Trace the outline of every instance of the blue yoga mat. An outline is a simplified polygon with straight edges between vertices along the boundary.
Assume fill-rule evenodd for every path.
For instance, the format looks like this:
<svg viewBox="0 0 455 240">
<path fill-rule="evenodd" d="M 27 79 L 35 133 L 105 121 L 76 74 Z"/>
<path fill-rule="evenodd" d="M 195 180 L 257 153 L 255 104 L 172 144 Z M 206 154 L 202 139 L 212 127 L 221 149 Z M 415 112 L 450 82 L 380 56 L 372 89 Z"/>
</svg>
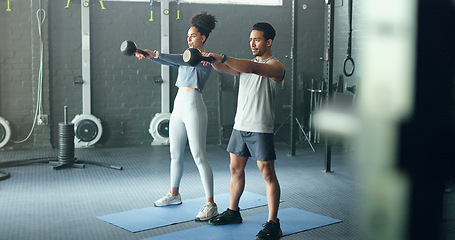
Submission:
<svg viewBox="0 0 455 240">
<path fill-rule="evenodd" d="M 98 216 L 97 218 L 103 221 L 107 222 L 131 232 L 137 232 L 165 226 L 188 221 L 194 220 L 196 216 L 206 201 L 205 197 L 187 200 L 183 199 L 183 203 L 180 205 L 175 205 L 163 207 L 151 207 L 139 209 L 135 209 L 128 211 L 111 214 L 103 216 Z M 240 200 L 239 205 L 240 209 L 248 209 L 267 205 L 267 201 L 266 196 L 261 195 L 248 192 L 244 192 Z M 215 195 L 215 201 L 217 202 L 218 210 L 220 213 L 227 209 L 229 205 L 229 193 L 224 193 L 226 194 Z"/>
<path fill-rule="evenodd" d="M 144 239 L 145 240 L 158 240 L 181 239 L 187 239 L 188 236 L 197 236 L 197 240 L 235 240 L 254 239 L 257 233 L 263 228 L 262 225 L 268 218 L 268 213 L 264 213 L 244 218 L 241 224 L 226 225 L 222 226 L 206 225 L 202 227 L 194 228 L 172 233 Z M 292 234 L 316 228 L 321 227 L 340 222 L 341 220 L 336 219 L 310 212 L 295 208 L 287 208 L 279 211 L 278 216 L 280 220 L 281 228 L 283 232 L 283 236 Z"/>
</svg>

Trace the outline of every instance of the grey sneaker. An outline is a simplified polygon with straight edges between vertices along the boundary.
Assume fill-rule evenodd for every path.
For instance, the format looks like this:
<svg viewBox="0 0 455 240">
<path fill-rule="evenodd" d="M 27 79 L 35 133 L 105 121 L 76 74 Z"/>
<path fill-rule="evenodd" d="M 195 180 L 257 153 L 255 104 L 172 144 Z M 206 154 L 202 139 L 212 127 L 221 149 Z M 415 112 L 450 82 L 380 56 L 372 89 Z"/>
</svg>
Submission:
<svg viewBox="0 0 455 240">
<path fill-rule="evenodd" d="M 182 204 L 181 197 L 181 196 L 179 193 L 177 196 L 173 196 L 170 192 L 158 200 L 154 202 L 154 205 L 159 207 L 163 206 L 174 205 Z"/>
<path fill-rule="evenodd" d="M 198 214 L 195 219 L 195 221 L 207 221 L 214 217 L 218 215 L 217 205 L 210 202 L 207 202 L 203 207 L 201 211 Z"/>
</svg>

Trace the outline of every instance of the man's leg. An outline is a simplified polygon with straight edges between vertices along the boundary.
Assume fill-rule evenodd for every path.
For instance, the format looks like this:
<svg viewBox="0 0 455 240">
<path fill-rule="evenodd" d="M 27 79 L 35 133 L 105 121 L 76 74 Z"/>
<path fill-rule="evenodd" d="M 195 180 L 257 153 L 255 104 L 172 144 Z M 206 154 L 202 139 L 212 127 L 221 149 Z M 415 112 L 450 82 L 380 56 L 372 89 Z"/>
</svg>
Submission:
<svg viewBox="0 0 455 240">
<path fill-rule="evenodd" d="M 279 219 L 277 218 L 280 196 L 280 188 L 278 180 L 276 176 L 274 165 L 274 161 L 257 161 L 257 165 L 263 176 L 264 180 L 266 184 L 266 190 L 268 205 L 269 213 L 269 217 L 262 230 L 257 233 L 256 238 L 258 240 L 264 240 L 277 239 L 282 235 L 282 231 L 280 225 Z"/>
<path fill-rule="evenodd" d="M 266 186 L 266 192 L 268 204 L 269 214 L 268 221 L 272 221 L 277 223 L 277 215 L 279 206 L 280 196 L 280 188 L 278 180 L 276 176 L 275 169 L 274 165 L 275 161 L 257 161 L 258 167 L 264 179 Z"/>
<path fill-rule="evenodd" d="M 231 210 L 238 211 L 239 201 L 242 194 L 244 190 L 245 184 L 245 174 L 244 169 L 247 163 L 248 157 L 241 157 L 234 154 L 230 153 L 230 169 L 231 173 L 230 186 L 230 202 L 229 207 Z"/>
<path fill-rule="evenodd" d="M 209 224 L 216 225 L 221 225 L 241 223 L 243 220 L 240 213 L 239 208 L 239 201 L 244 189 L 245 185 L 245 176 L 244 169 L 247 163 L 248 157 L 241 157 L 234 154 L 230 153 L 230 169 L 231 173 L 230 186 L 230 201 L 229 208 L 225 211 L 216 217 L 209 220 Z"/>
</svg>

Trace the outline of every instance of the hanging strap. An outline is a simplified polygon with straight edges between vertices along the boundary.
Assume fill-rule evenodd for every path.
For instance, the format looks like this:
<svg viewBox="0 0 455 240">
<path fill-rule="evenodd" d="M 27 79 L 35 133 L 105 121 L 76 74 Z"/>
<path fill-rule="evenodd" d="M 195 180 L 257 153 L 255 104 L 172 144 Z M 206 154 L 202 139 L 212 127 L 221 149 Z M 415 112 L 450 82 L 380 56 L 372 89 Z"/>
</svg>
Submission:
<svg viewBox="0 0 455 240">
<path fill-rule="evenodd" d="M 351 58 L 352 39 L 352 12 L 353 0 L 349 0 L 348 12 L 349 16 L 349 33 L 348 42 L 347 55 L 344 61 L 344 66 L 343 71 L 346 76 L 348 76 L 348 77 L 353 75 L 355 68 L 355 63 L 352 57 Z M 346 68 L 348 62 L 351 62 L 352 66 L 352 70 L 349 72 L 348 73 Z"/>
</svg>

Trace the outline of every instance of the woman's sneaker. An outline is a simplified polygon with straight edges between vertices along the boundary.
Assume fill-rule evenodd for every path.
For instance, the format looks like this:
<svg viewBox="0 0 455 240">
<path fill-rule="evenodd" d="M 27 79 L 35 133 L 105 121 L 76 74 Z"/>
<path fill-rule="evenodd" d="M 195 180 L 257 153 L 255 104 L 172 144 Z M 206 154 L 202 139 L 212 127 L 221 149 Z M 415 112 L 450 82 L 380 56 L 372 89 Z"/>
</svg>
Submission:
<svg viewBox="0 0 455 240">
<path fill-rule="evenodd" d="M 209 220 L 209 224 L 216 225 L 223 225 L 241 223 L 242 221 L 242 219 L 239 210 L 235 211 L 228 208 L 228 209 L 216 217 L 213 218 Z"/>
<path fill-rule="evenodd" d="M 256 236 L 256 240 L 268 240 L 277 239 L 282 235 L 282 231 L 280 227 L 280 223 L 278 218 L 276 223 L 272 221 L 269 221 L 263 224 L 264 229 L 260 230 Z"/>
<path fill-rule="evenodd" d="M 217 205 L 213 203 L 209 202 L 207 202 L 203 207 L 201 211 L 198 214 L 195 219 L 195 221 L 207 221 L 218 215 Z"/>
<path fill-rule="evenodd" d="M 170 192 L 158 200 L 154 202 L 154 205 L 159 207 L 163 206 L 174 205 L 182 204 L 181 197 L 181 196 L 179 193 L 177 196 L 173 196 Z"/>
</svg>

